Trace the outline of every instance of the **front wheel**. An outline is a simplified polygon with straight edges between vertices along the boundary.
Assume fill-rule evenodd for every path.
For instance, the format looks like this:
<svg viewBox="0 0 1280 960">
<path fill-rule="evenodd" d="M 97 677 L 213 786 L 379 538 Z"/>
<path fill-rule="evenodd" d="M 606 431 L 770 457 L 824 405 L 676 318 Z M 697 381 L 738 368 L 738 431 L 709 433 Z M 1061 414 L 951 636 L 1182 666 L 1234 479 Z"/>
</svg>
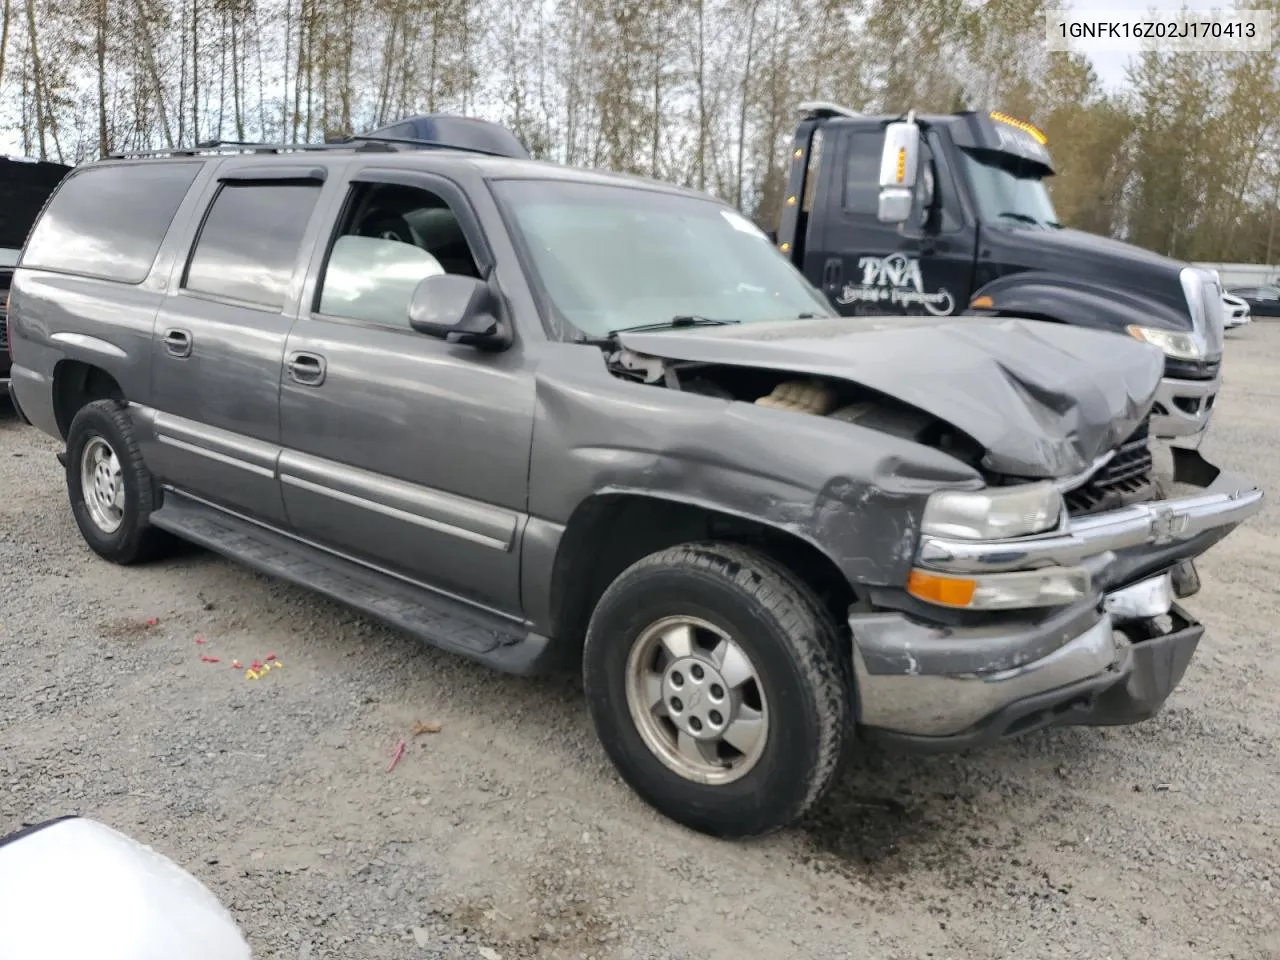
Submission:
<svg viewBox="0 0 1280 960">
<path fill-rule="evenodd" d="M 584 679 L 589 709 L 600 740 L 619 773 L 640 796 L 665 815 L 700 832 L 723 837 L 753 836 L 796 821 L 831 786 L 844 745 L 850 696 L 839 665 L 840 647 L 835 625 L 813 593 L 793 575 L 761 552 L 723 542 L 676 546 L 648 556 L 625 570 L 605 592 L 590 619 L 584 655 Z"/>
</svg>

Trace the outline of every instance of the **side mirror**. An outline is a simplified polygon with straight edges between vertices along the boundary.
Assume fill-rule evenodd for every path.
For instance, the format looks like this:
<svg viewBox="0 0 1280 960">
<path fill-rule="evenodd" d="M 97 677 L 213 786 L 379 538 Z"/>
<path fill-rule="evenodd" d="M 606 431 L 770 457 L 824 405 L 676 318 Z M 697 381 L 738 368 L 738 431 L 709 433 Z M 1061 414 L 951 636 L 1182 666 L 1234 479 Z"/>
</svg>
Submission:
<svg viewBox="0 0 1280 960">
<path fill-rule="evenodd" d="M 504 349 L 511 344 L 511 332 L 498 317 L 498 305 L 492 289 L 483 280 L 459 275 L 443 274 L 424 278 L 414 290 L 409 306 L 409 319 L 411 328 L 423 334 L 456 343 L 492 350 Z"/>
<path fill-rule="evenodd" d="M 920 151 L 920 129 L 914 119 L 891 123 L 886 127 L 880 174 L 880 189 L 878 209 L 878 220 L 887 223 L 904 223 L 910 218 L 918 172 Z"/>
<path fill-rule="evenodd" d="M 251 951 L 232 916 L 204 885 L 163 855 L 94 820 L 72 817 L 41 824 L 0 839 L 0 899 L 7 921 L 0 924 L 0 956 L 8 960 L 89 957 L 111 960 L 148 957 L 182 958 L 186 960 L 251 960 Z"/>
</svg>

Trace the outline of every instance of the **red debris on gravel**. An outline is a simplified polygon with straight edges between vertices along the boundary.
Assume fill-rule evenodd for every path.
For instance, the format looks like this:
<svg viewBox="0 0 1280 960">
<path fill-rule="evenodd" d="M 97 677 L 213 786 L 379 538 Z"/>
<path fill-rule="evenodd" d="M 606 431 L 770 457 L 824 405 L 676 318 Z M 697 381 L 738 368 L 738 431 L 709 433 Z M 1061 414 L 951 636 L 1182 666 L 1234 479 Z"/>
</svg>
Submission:
<svg viewBox="0 0 1280 960">
<path fill-rule="evenodd" d="M 387 773 L 391 773 L 395 768 L 398 763 L 403 756 L 406 748 L 406 742 L 402 737 L 397 744 L 387 768 Z"/>
</svg>

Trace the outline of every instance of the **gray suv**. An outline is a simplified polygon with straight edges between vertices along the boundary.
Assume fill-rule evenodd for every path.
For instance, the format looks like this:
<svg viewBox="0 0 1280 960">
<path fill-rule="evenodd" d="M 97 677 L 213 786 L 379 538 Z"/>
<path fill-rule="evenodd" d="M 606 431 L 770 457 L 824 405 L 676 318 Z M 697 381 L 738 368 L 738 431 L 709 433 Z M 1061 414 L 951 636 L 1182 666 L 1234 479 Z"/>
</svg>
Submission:
<svg viewBox="0 0 1280 960">
<path fill-rule="evenodd" d="M 760 833 L 795 821 L 824 793 L 859 737 L 920 749 L 968 748 L 1052 725 L 1130 723 L 1152 716 L 1179 682 L 1204 630 L 1177 602 L 1199 587 L 1192 561 L 1260 507 L 1261 491 L 1186 450 L 1176 451 L 1177 498 L 1165 498 L 1153 474 L 1146 426 L 1163 365 L 1159 349 L 1080 328 L 999 318 L 841 318 L 750 222 L 722 203 L 666 184 L 509 158 L 368 139 L 326 148 L 227 148 L 102 161 L 77 169 L 60 187 L 27 242 L 12 288 L 13 394 L 26 420 L 61 440 L 71 509 L 90 548 L 121 565 L 155 556 L 174 535 L 345 602 L 440 647 L 514 673 L 581 668 L 590 715 L 619 774 L 657 810 L 698 830 L 727 837 Z"/>
</svg>

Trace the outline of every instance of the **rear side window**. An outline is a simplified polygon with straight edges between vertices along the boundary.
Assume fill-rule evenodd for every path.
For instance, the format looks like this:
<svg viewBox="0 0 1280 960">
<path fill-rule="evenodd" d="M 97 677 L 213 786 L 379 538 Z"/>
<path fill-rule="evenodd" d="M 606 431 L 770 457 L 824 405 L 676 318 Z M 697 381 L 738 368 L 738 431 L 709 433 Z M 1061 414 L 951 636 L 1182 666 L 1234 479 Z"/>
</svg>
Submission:
<svg viewBox="0 0 1280 960">
<path fill-rule="evenodd" d="M 855 214 L 878 215 L 880 165 L 883 145 L 883 135 L 874 131 L 862 132 L 851 132 L 847 134 L 847 152 L 844 197 L 844 210 Z"/>
<path fill-rule="evenodd" d="M 137 284 L 148 275 L 170 224 L 201 166 L 199 161 L 116 165 L 93 167 L 71 174 L 58 190 L 30 236 L 22 260 L 22 266 Z"/>
<path fill-rule="evenodd" d="M 306 227 L 320 195 L 319 183 L 225 183 L 215 196 L 192 252 L 183 285 L 188 290 L 276 309 L 284 305 Z"/>
</svg>

